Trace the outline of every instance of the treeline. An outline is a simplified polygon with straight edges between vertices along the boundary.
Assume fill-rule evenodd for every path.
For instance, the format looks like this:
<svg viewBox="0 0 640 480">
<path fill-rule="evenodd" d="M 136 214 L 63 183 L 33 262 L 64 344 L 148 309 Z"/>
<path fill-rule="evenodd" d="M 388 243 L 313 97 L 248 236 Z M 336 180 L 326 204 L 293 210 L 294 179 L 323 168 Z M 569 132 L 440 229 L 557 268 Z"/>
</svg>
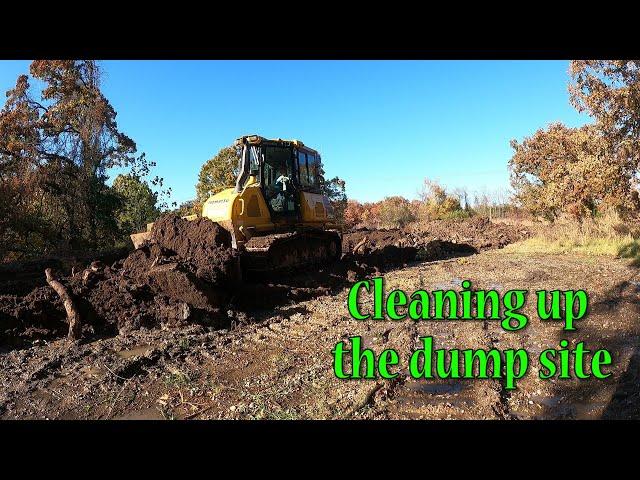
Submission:
<svg viewBox="0 0 640 480">
<path fill-rule="evenodd" d="M 409 200 L 401 196 L 391 196 L 377 202 L 368 202 L 362 203 L 355 200 L 348 200 L 342 220 L 346 228 L 362 227 L 375 228 L 403 228 L 413 223 L 456 218 L 466 218 L 474 215 L 478 215 L 490 218 L 502 218 L 516 216 L 522 214 L 521 210 L 510 202 L 510 194 L 506 191 L 500 190 L 490 191 L 484 190 L 471 193 L 466 188 L 457 188 L 450 191 L 440 184 L 429 179 L 425 179 L 418 193 L 418 200 Z"/>
<path fill-rule="evenodd" d="M 115 111 L 100 89 L 101 72 L 95 61 L 66 61 L 39 60 L 31 63 L 29 75 L 19 75 L 14 88 L 8 91 L 6 102 L 0 113 L 0 260 L 52 253 L 108 248 L 114 246 L 130 233 L 158 216 L 164 191 L 156 192 L 151 188 L 162 189 L 162 179 L 145 180 L 154 164 L 137 152 L 136 143 L 118 128 Z M 110 187 L 107 183 L 107 170 L 119 166 L 129 173 L 118 176 Z"/>
<path fill-rule="evenodd" d="M 515 201 L 535 215 L 553 220 L 561 216 L 570 216 L 578 220 L 600 216 L 607 211 L 613 211 L 624 219 L 637 217 L 640 209 L 638 190 L 638 173 L 640 145 L 640 60 L 588 61 L 571 61 L 569 73 L 571 80 L 569 88 L 570 101 L 577 110 L 592 116 L 594 123 L 577 128 L 571 128 L 559 123 L 553 123 L 521 141 L 512 140 L 513 156 L 510 161 L 511 183 L 515 193 Z"/>
<path fill-rule="evenodd" d="M 31 63 L 29 73 L 19 76 L 14 87 L 7 92 L 5 105 L 0 112 L 0 261 L 54 253 L 109 248 L 126 241 L 127 236 L 155 219 L 167 207 L 161 178 L 150 178 L 153 163 L 137 150 L 136 143 L 118 128 L 115 110 L 101 91 L 101 72 L 95 61 L 63 60 L 39 60 Z M 412 201 L 396 196 L 373 203 L 348 202 L 344 181 L 337 177 L 322 182 L 322 187 L 346 226 L 366 225 L 380 227 L 405 226 L 412 222 L 479 214 L 492 218 L 520 213 L 521 209 L 549 220 L 568 215 L 581 221 L 612 211 L 624 218 L 637 218 L 639 212 L 638 175 L 640 148 L 640 61 L 581 61 L 571 61 L 569 96 L 573 106 L 593 117 L 593 123 L 577 129 L 554 122 L 520 141 L 512 140 L 513 155 L 509 162 L 514 197 L 503 194 L 468 194 L 463 190 L 448 191 L 437 183 L 426 181 L 417 200 Z M 228 147 L 203 165 L 196 188 L 197 198 L 180 207 L 180 213 L 197 212 L 208 195 L 234 182 L 238 153 Z M 107 171 L 116 167 L 125 172 L 109 186 Z"/>
</svg>

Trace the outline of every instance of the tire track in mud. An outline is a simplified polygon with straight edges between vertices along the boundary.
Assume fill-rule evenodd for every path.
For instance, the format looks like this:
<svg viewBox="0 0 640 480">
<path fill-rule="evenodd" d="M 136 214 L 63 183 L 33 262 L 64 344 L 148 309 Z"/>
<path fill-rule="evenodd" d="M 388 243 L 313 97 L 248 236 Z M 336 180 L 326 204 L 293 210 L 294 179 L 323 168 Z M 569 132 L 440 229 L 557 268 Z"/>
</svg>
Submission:
<svg viewBox="0 0 640 480">
<path fill-rule="evenodd" d="M 349 318 L 345 302 L 346 290 L 338 288 L 329 295 L 290 303 L 260 312 L 234 329 L 204 333 L 203 327 L 192 327 L 193 333 L 182 330 L 137 332 L 81 346 L 65 355 L 61 366 L 54 362 L 62 342 L 31 351 L 15 351 L 0 357 L 4 371 L 0 376 L 1 393 L 0 404 L 11 408 L 0 413 L 5 418 L 59 418 L 67 414 L 96 419 L 113 405 L 111 413 L 116 417 L 153 408 L 157 399 L 167 393 L 179 404 L 178 388 L 169 389 L 162 379 L 173 366 L 194 379 L 180 392 L 200 409 L 176 411 L 176 417 L 221 418 L 406 418 L 514 419 L 541 415 L 544 419 L 558 414 L 559 407 L 538 408 L 535 389 L 542 388 L 542 396 L 565 396 L 571 385 L 540 384 L 535 378 L 523 378 L 517 390 L 507 390 L 502 379 L 448 381 L 413 379 L 406 375 L 406 361 L 423 336 L 432 336 L 437 348 L 492 349 L 523 348 L 536 353 L 541 346 L 556 344 L 558 327 L 535 324 L 520 332 L 505 332 L 498 321 L 397 321 L 359 322 Z M 526 285 L 532 288 L 568 288 L 579 279 L 587 290 L 595 290 L 604 274 L 609 284 L 630 278 L 630 271 L 619 261 L 593 265 L 574 258 L 540 256 L 520 258 L 491 252 L 460 261 L 450 260 L 418 264 L 384 274 L 389 286 L 411 291 L 420 288 L 431 290 L 446 283 L 452 289 L 458 279 L 468 279 L 479 289 L 481 285 L 502 291 Z M 385 348 L 395 348 L 401 356 L 397 379 L 345 381 L 333 377 L 331 348 L 339 341 L 358 334 L 378 354 Z M 588 323 L 581 326 L 580 335 L 597 337 L 600 344 L 608 334 L 613 346 L 637 339 L 637 312 L 619 299 L 619 291 L 604 292 Z M 136 350 L 142 344 L 158 347 L 159 353 L 148 352 L 149 358 L 115 358 L 121 349 Z M 635 372 L 618 387 L 611 385 L 609 397 L 617 387 L 623 394 L 638 395 Z M 110 372 L 98 372 L 90 377 L 82 371 L 104 362 L 125 380 L 118 381 Z M 17 388 L 16 375 L 41 371 L 40 379 L 30 378 L 24 387 Z M 628 397 L 621 396 L 609 409 L 614 414 L 624 407 L 630 412 L 634 406 L 618 405 Z M 61 394 L 65 400 L 41 398 L 40 388 Z M 205 397 L 187 397 L 191 388 L 205 392 Z M 6 404 L 21 396 L 30 404 Z M 634 284 L 626 284 L 630 294 L 636 295 Z M 94 409 L 89 413 L 81 409 L 89 404 Z"/>
<path fill-rule="evenodd" d="M 493 380 L 499 396 L 498 401 L 491 406 L 495 414 L 499 419 L 508 420 L 514 419 L 510 411 L 510 406 L 509 401 L 511 397 L 511 392 L 506 387 L 505 382 L 501 379 Z M 484 319 L 482 328 L 487 341 L 489 350 L 495 349 L 499 349 L 498 345 L 499 339 L 496 332 L 489 332 L 489 320 Z M 503 379 L 506 375 L 506 369 L 504 363 L 501 364 L 501 375 Z"/>
<path fill-rule="evenodd" d="M 490 370 L 488 379 L 442 379 L 436 376 L 428 379 L 416 379 L 407 374 L 395 379 L 387 396 L 373 396 L 368 404 L 377 406 L 379 410 L 391 412 L 390 418 L 408 418 L 415 414 L 419 418 L 442 418 L 446 416 L 461 418 L 459 414 L 463 414 L 470 408 L 475 418 L 515 419 L 510 410 L 510 393 L 502 379 L 494 379 Z M 411 340 L 396 342 L 384 346 L 398 350 L 402 358 L 407 360 L 414 351 L 423 346 L 419 338 L 430 336 L 434 338 L 434 348 L 500 350 L 500 325 L 487 320 L 479 321 L 461 321 L 413 321 L 391 322 L 392 328 L 385 333 L 391 332 L 391 337 L 396 339 L 404 333 Z M 407 292 L 419 288 L 430 290 L 437 288 L 457 288 L 456 277 L 450 280 L 450 285 L 425 283 L 422 279 L 435 276 L 434 271 L 446 271 L 445 276 L 452 278 L 448 265 L 457 263 L 446 260 L 440 262 L 418 265 L 387 276 L 388 281 L 396 277 Z M 501 377 L 505 376 L 503 364 Z M 375 403 L 379 397 L 382 402 Z"/>
<path fill-rule="evenodd" d="M 399 391 L 405 384 L 408 377 L 400 372 L 398 376 L 392 379 L 384 379 L 378 380 L 374 386 L 365 397 L 364 401 L 354 407 L 345 417 L 351 418 L 359 412 L 367 408 L 375 410 L 377 408 L 383 409 L 386 402 L 393 401 Z M 388 328 L 388 322 L 381 326 L 384 331 L 379 335 L 382 340 L 381 348 L 392 348 L 397 352 L 400 358 L 408 358 L 412 350 L 412 346 L 417 345 L 418 331 L 416 322 L 403 322 L 400 326 L 393 324 Z"/>
</svg>

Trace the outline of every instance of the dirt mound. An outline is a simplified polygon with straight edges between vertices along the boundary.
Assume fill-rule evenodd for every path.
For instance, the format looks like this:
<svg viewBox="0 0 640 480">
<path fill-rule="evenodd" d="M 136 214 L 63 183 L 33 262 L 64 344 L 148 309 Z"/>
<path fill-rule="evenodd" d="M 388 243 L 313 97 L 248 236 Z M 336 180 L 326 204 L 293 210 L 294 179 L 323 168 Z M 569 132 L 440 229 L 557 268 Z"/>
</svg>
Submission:
<svg viewBox="0 0 640 480">
<path fill-rule="evenodd" d="M 0 295 L 0 344 L 9 343 L 15 345 L 27 341 L 51 338 L 65 334 L 68 328 L 65 319 L 65 313 L 62 303 L 52 289 L 48 287 L 38 287 L 24 297 L 9 295 Z"/>
<path fill-rule="evenodd" d="M 347 275 L 350 280 L 374 273 L 380 273 L 390 268 L 397 267 L 415 259 L 430 261 L 470 255 L 486 249 L 498 248 L 530 236 L 528 231 L 501 223 L 496 223 L 482 217 L 472 217 L 465 219 L 439 220 L 414 225 L 406 229 L 386 229 L 374 230 L 363 228 L 347 233 L 343 236 L 343 264 L 347 266 Z"/>
<path fill-rule="evenodd" d="M 342 288 L 345 282 L 380 274 L 417 259 L 431 261 L 473 254 L 482 249 L 499 248 L 523 237 L 526 233 L 507 225 L 494 223 L 482 218 L 429 222 L 408 230 L 360 230 L 345 234 L 343 240 L 343 257 L 340 261 L 317 270 L 307 269 L 263 279 L 248 278 L 240 285 L 240 264 L 237 252 L 231 248 L 231 235 L 219 225 L 207 219 L 189 221 L 168 214 L 155 223 L 148 241 L 124 258 L 98 260 L 75 268 L 69 273 L 59 265 L 54 269 L 57 279 L 81 318 L 83 336 L 120 333 L 140 329 L 158 329 L 195 324 L 213 328 L 226 327 L 244 318 L 249 311 L 330 293 L 333 288 Z M 28 271 L 40 269 L 40 286 L 26 294 L 0 290 L 11 295 L 0 295 L 0 346 L 65 335 L 69 329 L 66 306 L 55 291 L 44 283 L 44 263 L 35 262 Z M 21 271 L 14 266 L 4 271 L 5 279 L 11 279 L 14 271 L 19 275 Z"/>
<path fill-rule="evenodd" d="M 230 289 L 239 279 L 239 265 L 237 255 L 231 247 L 231 236 L 217 224 L 207 219 L 187 221 L 173 215 L 167 215 L 154 224 L 149 241 L 126 257 L 108 265 L 101 261 L 94 261 L 87 268 L 74 270 L 74 274 L 56 278 L 67 292 L 82 321 L 83 334 L 113 333 L 142 328 L 158 328 L 195 323 L 216 327 L 228 325 L 228 321 L 220 307 L 225 305 L 231 294 Z M 9 295 L 0 296 L 0 340 L 4 343 L 29 339 L 39 332 L 42 337 L 63 335 L 68 327 L 63 303 L 51 287 L 46 286 L 37 288 L 24 297 Z"/>
<path fill-rule="evenodd" d="M 89 263 L 96 260 L 109 264 L 126 257 L 130 252 L 130 248 L 115 248 L 104 251 L 89 253 L 81 252 L 66 253 L 43 258 L 9 262 L 0 264 L 0 294 L 25 296 L 34 289 L 46 285 L 43 273 L 46 268 L 51 268 L 63 275 L 70 275 L 74 269 L 81 269 Z"/>
<path fill-rule="evenodd" d="M 501 248 L 509 244 L 528 237 L 531 233 L 525 229 L 516 227 L 502 223 L 491 222 L 488 218 L 480 217 L 473 217 L 465 219 L 440 220 L 420 223 L 404 229 L 380 230 L 361 229 L 345 234 L 343 240 L 343 253 L 351 253 L 356 249 L 362 252 L 368 248 L 371 252 L 391 244 L 399 248 L 414 247 L 423 253 L 425 257 L 433 256 L 429 249 L 437 248 L 441 250 L 450 247 L 453 253 L 458 253 L 463 250 L 478 251 L 494 248 Z M 442 243 L 431 243 L 435 241 Z M 364 242 L 364 246 L 359 245 Z"/>
<path fill-rule="evenodd" d="M 174 215 L 166 215 L 154 223 L 151 233 L 151 241 L 183 258 L 189 258 L 200 259 L 210 257 L 212 252 L 216 252 L 219 247 L 231 248 L 231 234 L 217 223 L 205 218 L 199 218 L 193 221 L 189 221 Z"/>
<path fill-rule="evenodd" d="M 409 232 L 414 235 L 421 235 L 423 239 L 435 240 L 435 239 L 467 244 L 479 250 L 484 250 L 494 248 L 502 248 L 507 245 L 528 237 L 532 234 L 525 228 L 491 221 L 485 217 L 472 217 L 465 219 L 451 219 L 426 222 L 413 227 Z"/>
</svg>

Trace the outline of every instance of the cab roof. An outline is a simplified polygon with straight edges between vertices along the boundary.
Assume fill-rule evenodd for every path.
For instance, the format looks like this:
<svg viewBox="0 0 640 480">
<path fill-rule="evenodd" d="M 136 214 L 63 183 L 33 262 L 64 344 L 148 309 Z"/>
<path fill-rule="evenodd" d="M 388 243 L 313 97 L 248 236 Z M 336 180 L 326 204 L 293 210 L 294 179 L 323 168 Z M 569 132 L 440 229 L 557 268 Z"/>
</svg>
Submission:
<svg viewBox="0 0 640 480">
<path fill-rule="evenodd" d="M 302 141 L 298 140 L 272 139 L 268 139 L 264 137 L 257 135 L 246 135 L 238 138 L 235 142 L 236 145 L 241 145 L 245 143 L 245 142 L 250 145 L 273 144 L 286 146 L 293 145 L 299 148 L 302 148 L 308 151 L 318 154 L 317 150 L 316 150 L 305 145 Z"/>
</svg>

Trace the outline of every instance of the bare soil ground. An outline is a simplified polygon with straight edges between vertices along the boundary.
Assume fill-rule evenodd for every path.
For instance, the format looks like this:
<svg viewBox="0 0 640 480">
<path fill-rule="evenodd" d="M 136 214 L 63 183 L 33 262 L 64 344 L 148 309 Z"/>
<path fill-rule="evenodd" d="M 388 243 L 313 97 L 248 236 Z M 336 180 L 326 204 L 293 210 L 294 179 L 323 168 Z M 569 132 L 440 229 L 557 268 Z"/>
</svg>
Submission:
<svg viewBox="0 0 640 480">
<path fill-rule="evenodd" d="M 243 299 L 231 298 L 227 311 L 215 312 L 226 320 L 216 325 L 204 321 L 140 323 L 133 328 L 87 332 L 80 341 L 70 342 L 62 332 L 24 337 L 24 342 L 0 344 L 0 418 L 147 419 L 177 418 L 182 419 L 414 418 L 437 419 L 618 418 L 640 418 L 640 322 L 640 272 L 625 260 L 602 257 L 512 254 L 496 248 L 519 238 L 513 231 L 487 235 L 494 227 L 485 223 L 476 237 L 468 237 L 464 229 L 479 231 L 474 226 L 442 227 L 448 238 L 434 227 L 431 232 L 369 232 L 369 239 L 356 255 L 351 250 L 361 242 L 364 231 L 345 236 L 345 258 L 330 268 L 258 280 L 242 285 Z M 331 351 L 336 343 L 356 334 L 362 336 L 366 346 L 376 349 L 395 348 L 404 360 L 418 345 L 419 337 L 433 335 L 439 348 L 526 348 L 534 359 L 543 348 L 556 347 L 561 338 L 584 340 L 588 347 L 607 348 L 613 353 L 612 377 L 605 380 L 539 380 L 535 370 L 519 382 L 516 391 L 506 391 L 500 380 L 418 381 L 403 374 L 393 380 L 337 380 L 333 373 Z M 528 302 L 525 311 L 532 320 L 522 332 L 504 332 L 497 322 L 465 321 L 411 321 L 359 322 L 349 318 L 346 303 L 349 281 L 383 272 L 387 289 L 400 288 L 410 293 L 417 289 L 458 288 L 466 278 L 477 288 L 514 289 L 586 289 L 590 296 L 590 312 L 573 333 L 562 332 L 559 324 L 538 322 L 534 314 L 535 302 Z M 43 298 L 31 299 L 46 310 L 54 300 L 43 286 L 39 291 Z M 181 257 L 181 271 L 197 276 L 199 270 Z M 167 305 L 175 307 L 189 302 L 167 299 Z M 4 302 L 20 302 L 23 297 L 5 296 Z M 207 269 L 199 275 L 213 275 Z"/>
</svg>

